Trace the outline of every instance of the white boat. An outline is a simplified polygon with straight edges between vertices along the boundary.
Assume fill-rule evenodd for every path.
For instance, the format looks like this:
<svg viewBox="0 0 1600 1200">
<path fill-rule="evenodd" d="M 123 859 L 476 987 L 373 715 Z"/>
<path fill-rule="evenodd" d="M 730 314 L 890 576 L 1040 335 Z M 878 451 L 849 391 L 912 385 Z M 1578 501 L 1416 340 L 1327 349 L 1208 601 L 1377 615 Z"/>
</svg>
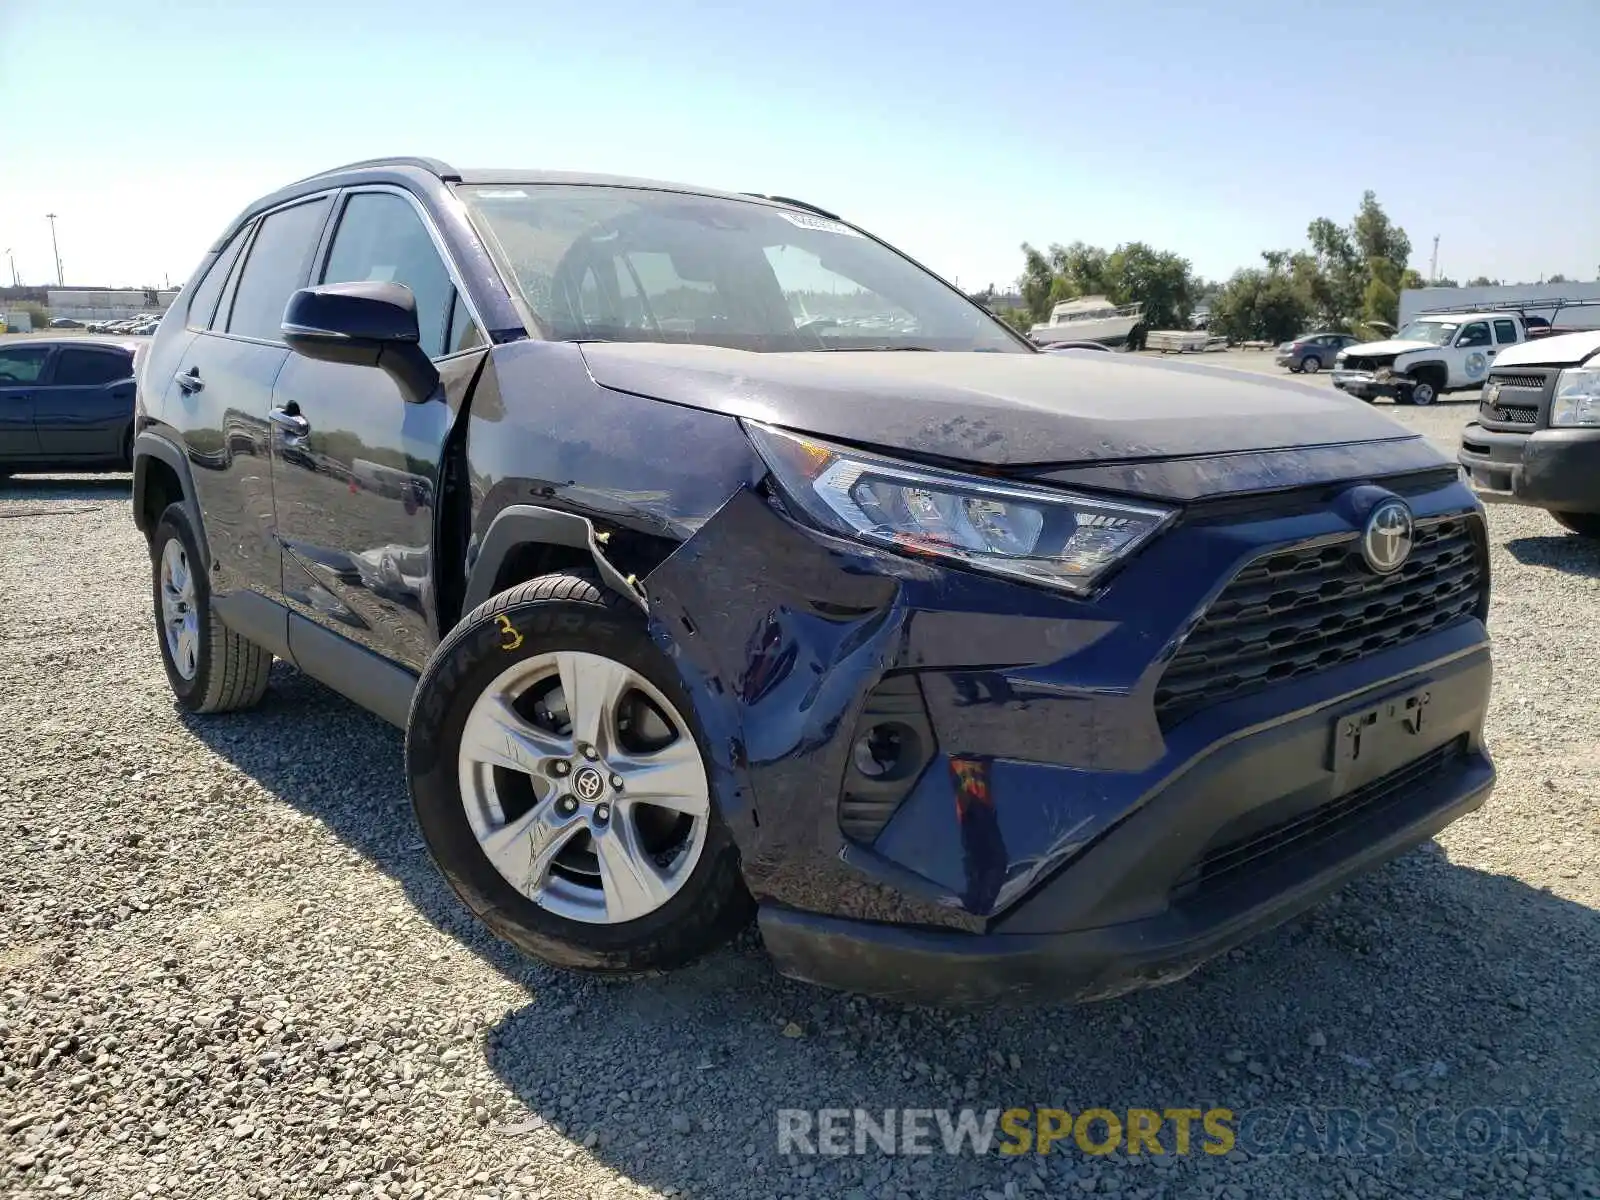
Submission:
<svg viewBox="0 0 1600 1200">
<path fill-rule="evenodd" d="M 1142 318 L 1142 304 L 1115 306 L 1103 295 L 1081 297 L 1059 303 L 1052 308 L 1048 322 L 1031 326 L 1029 335 L 1035 342 L 1046 345 L 1063 341 L 1093 341 L 1108 345 L 1121 345 Z"/>
</svg>

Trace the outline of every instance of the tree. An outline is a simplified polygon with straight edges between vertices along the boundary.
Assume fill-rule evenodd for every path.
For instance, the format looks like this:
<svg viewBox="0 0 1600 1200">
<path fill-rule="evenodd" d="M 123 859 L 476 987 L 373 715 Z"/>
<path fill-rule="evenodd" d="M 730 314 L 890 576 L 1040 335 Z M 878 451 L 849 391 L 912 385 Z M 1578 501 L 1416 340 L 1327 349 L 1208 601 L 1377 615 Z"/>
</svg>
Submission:
<svg viewBox="0 0 1600 1200">
<path fill-rule="evenodd" d="M 1299 335 L 1305 328 L 1311 314 L 1309 302 L 1287 271 L 1269 268 L 1265 270 L 1254 268 L 1237 271 L 1222 288 L 1212 306 L 1211 329 L 1235 341 L 1255 340 L 1284 341 Z"/>
<path fill-rule="evenodd" d="M 1186 328 L 1193 308 L 1194 282 L 1189 261 L 1173 253 L 1157 251 L 1145 244 L 1137 242 L 1118 246 L 1107 259 L 1104 271 L 1109 297 L 1117 304 L 1141 303 L 1143 307 L 1143 323 L 1152 328 Z"/>
<path fill-rule="evenodd" d="M 1398 321 L 1398 297 L 1396 292 L 1383 278 L 1373 277 L 1365 290 L 1363 299 L 1362 318 L 1364 322 L 1381 321 L 1393 325 Z"/>
<path fill-rule="evenodd" d="M 1367 260 L 1382 259 L 1394 264 L 1397 271 L 1403 271 L 1408 262 L 1412 244 L 1404 230 L 1394 225 L 1380 206 L 1373 191 L 1367 190 L 1363 195 L 1359 209 L 1350 229 L 1351 236 L 1358 250 Z"/>
<path fill-rule="evenodd" d="M 1469 280 L 1465 286 L 1474 288 L 1481 287 L 1497 286 L 1500 281 L 1488 279 L 1490 278 L 1480 275 Z"/>
<path fill-rule="evenodd" d="M 29 315 L 31 323 L 33 329 L 47 328 L 51 317 L 49 310 L 43 305 L 34 301 L 24 301 L 13 306 L 13 311 L 25 312 Z"/>
<path fill-rule="evenodd" d="M 1548 276 L 1545 282 L 1551 284 L 1564 283 L 1569 282 L 1568 278 L 1563 274 L 1557 273 Z"/>
</svg>

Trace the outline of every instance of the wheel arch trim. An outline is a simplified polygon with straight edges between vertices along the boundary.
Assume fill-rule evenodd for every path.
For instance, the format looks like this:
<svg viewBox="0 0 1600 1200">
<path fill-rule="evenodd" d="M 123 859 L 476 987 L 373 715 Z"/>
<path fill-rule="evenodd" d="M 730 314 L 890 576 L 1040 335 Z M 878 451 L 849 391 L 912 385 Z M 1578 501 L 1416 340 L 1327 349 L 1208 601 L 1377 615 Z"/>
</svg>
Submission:
<svg viewBox="0 0 1600 1200">
<path fill-rule="evenodd" d="M 550 545 L 585 550 L 589 553 L 602 579 L 609 588 L 632 600 L 648 613 L 649 606 L 639 588 L 626 577 L 604 556 L 591 521 L 582 515 L 535 505 L 513 504 L 505 507 L 493 518 L 475 552 L 469 552 L 468 577 L 462 606 L 464 615 L 492 596 L 501 565 L 516 548 L 531 544 Z"/>
<path fill-rule="evenodd" d="M 209 572 L 212 562 L 207 534 L 198 504 L 190 465 L 184 452 L 169 440 L 146 429 L 134 437 L 132 461 L 133 477 L 131 498 L 135 527 L 148 537 L 155 527 L 146 518 L 143 501 L 148 484 L 150 459 L 157 459 L 174 472 L 182 492 L 181 502 L 187 509 L 204 568 Z"/>
</svg>

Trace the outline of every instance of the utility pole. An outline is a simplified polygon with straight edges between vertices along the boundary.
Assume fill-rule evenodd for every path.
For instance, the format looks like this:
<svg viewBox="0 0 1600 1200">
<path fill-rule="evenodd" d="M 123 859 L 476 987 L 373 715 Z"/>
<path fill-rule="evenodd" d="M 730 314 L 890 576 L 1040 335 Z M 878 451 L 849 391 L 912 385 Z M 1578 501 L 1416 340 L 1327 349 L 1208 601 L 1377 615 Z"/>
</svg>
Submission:
<svg viewBox="0 0 1600 1200">
<path fill-rule="evenodd" d="M 1439 236 L 1435 235 L 1433 242 L 1433 250 L 1430 268 L 1430 284 L 1436 283 L 1438 278 L 1438 254 Z"/>
<path fill-rule="evenodd" d="M 8 248 L 4 251 L 7 256 L 9 263 L 13 280 L 12 287 L 20 287 L 20 280 L 15 265 L 14 254 L 12 248 Z"/>
<path fill-rule="evenodd" d="M 56 214 L 52 213 L 45 214 L 50 223 L 52 234 L 52 244 L 57 268 L 58 286 L 64 287 L 64 278 L 56 235 Z"/>
</svg>

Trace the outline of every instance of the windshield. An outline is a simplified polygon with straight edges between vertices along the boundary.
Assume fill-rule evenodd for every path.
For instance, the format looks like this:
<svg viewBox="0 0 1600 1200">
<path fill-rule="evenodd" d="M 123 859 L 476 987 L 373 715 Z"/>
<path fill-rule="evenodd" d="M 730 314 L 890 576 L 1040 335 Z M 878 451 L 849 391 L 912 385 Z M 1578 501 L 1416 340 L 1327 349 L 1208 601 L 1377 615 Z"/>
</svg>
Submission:
<svg viewBox="0 0 1600 1200">
<path fill-rule="evenodd" d="M 1434 321 L 1418 321 L 1405 325 L 1396 336 L 1396 340 L 1417 341 L 1441 346 L 1449 343 L 1459 326 L 1453 323 L 1446 323 Z"/>
<path fill-rule="evenodd" d="M 728 199 L 614 185 L 467 185 L 457 189 L 477 225 L 510 267 L 524 299 L 550 339 L 698 343 L 755 351 L 925 350 L 1031 352 L 993 317 L 903 257 L 841 223 L 796 210 Z"/>
</svg>

